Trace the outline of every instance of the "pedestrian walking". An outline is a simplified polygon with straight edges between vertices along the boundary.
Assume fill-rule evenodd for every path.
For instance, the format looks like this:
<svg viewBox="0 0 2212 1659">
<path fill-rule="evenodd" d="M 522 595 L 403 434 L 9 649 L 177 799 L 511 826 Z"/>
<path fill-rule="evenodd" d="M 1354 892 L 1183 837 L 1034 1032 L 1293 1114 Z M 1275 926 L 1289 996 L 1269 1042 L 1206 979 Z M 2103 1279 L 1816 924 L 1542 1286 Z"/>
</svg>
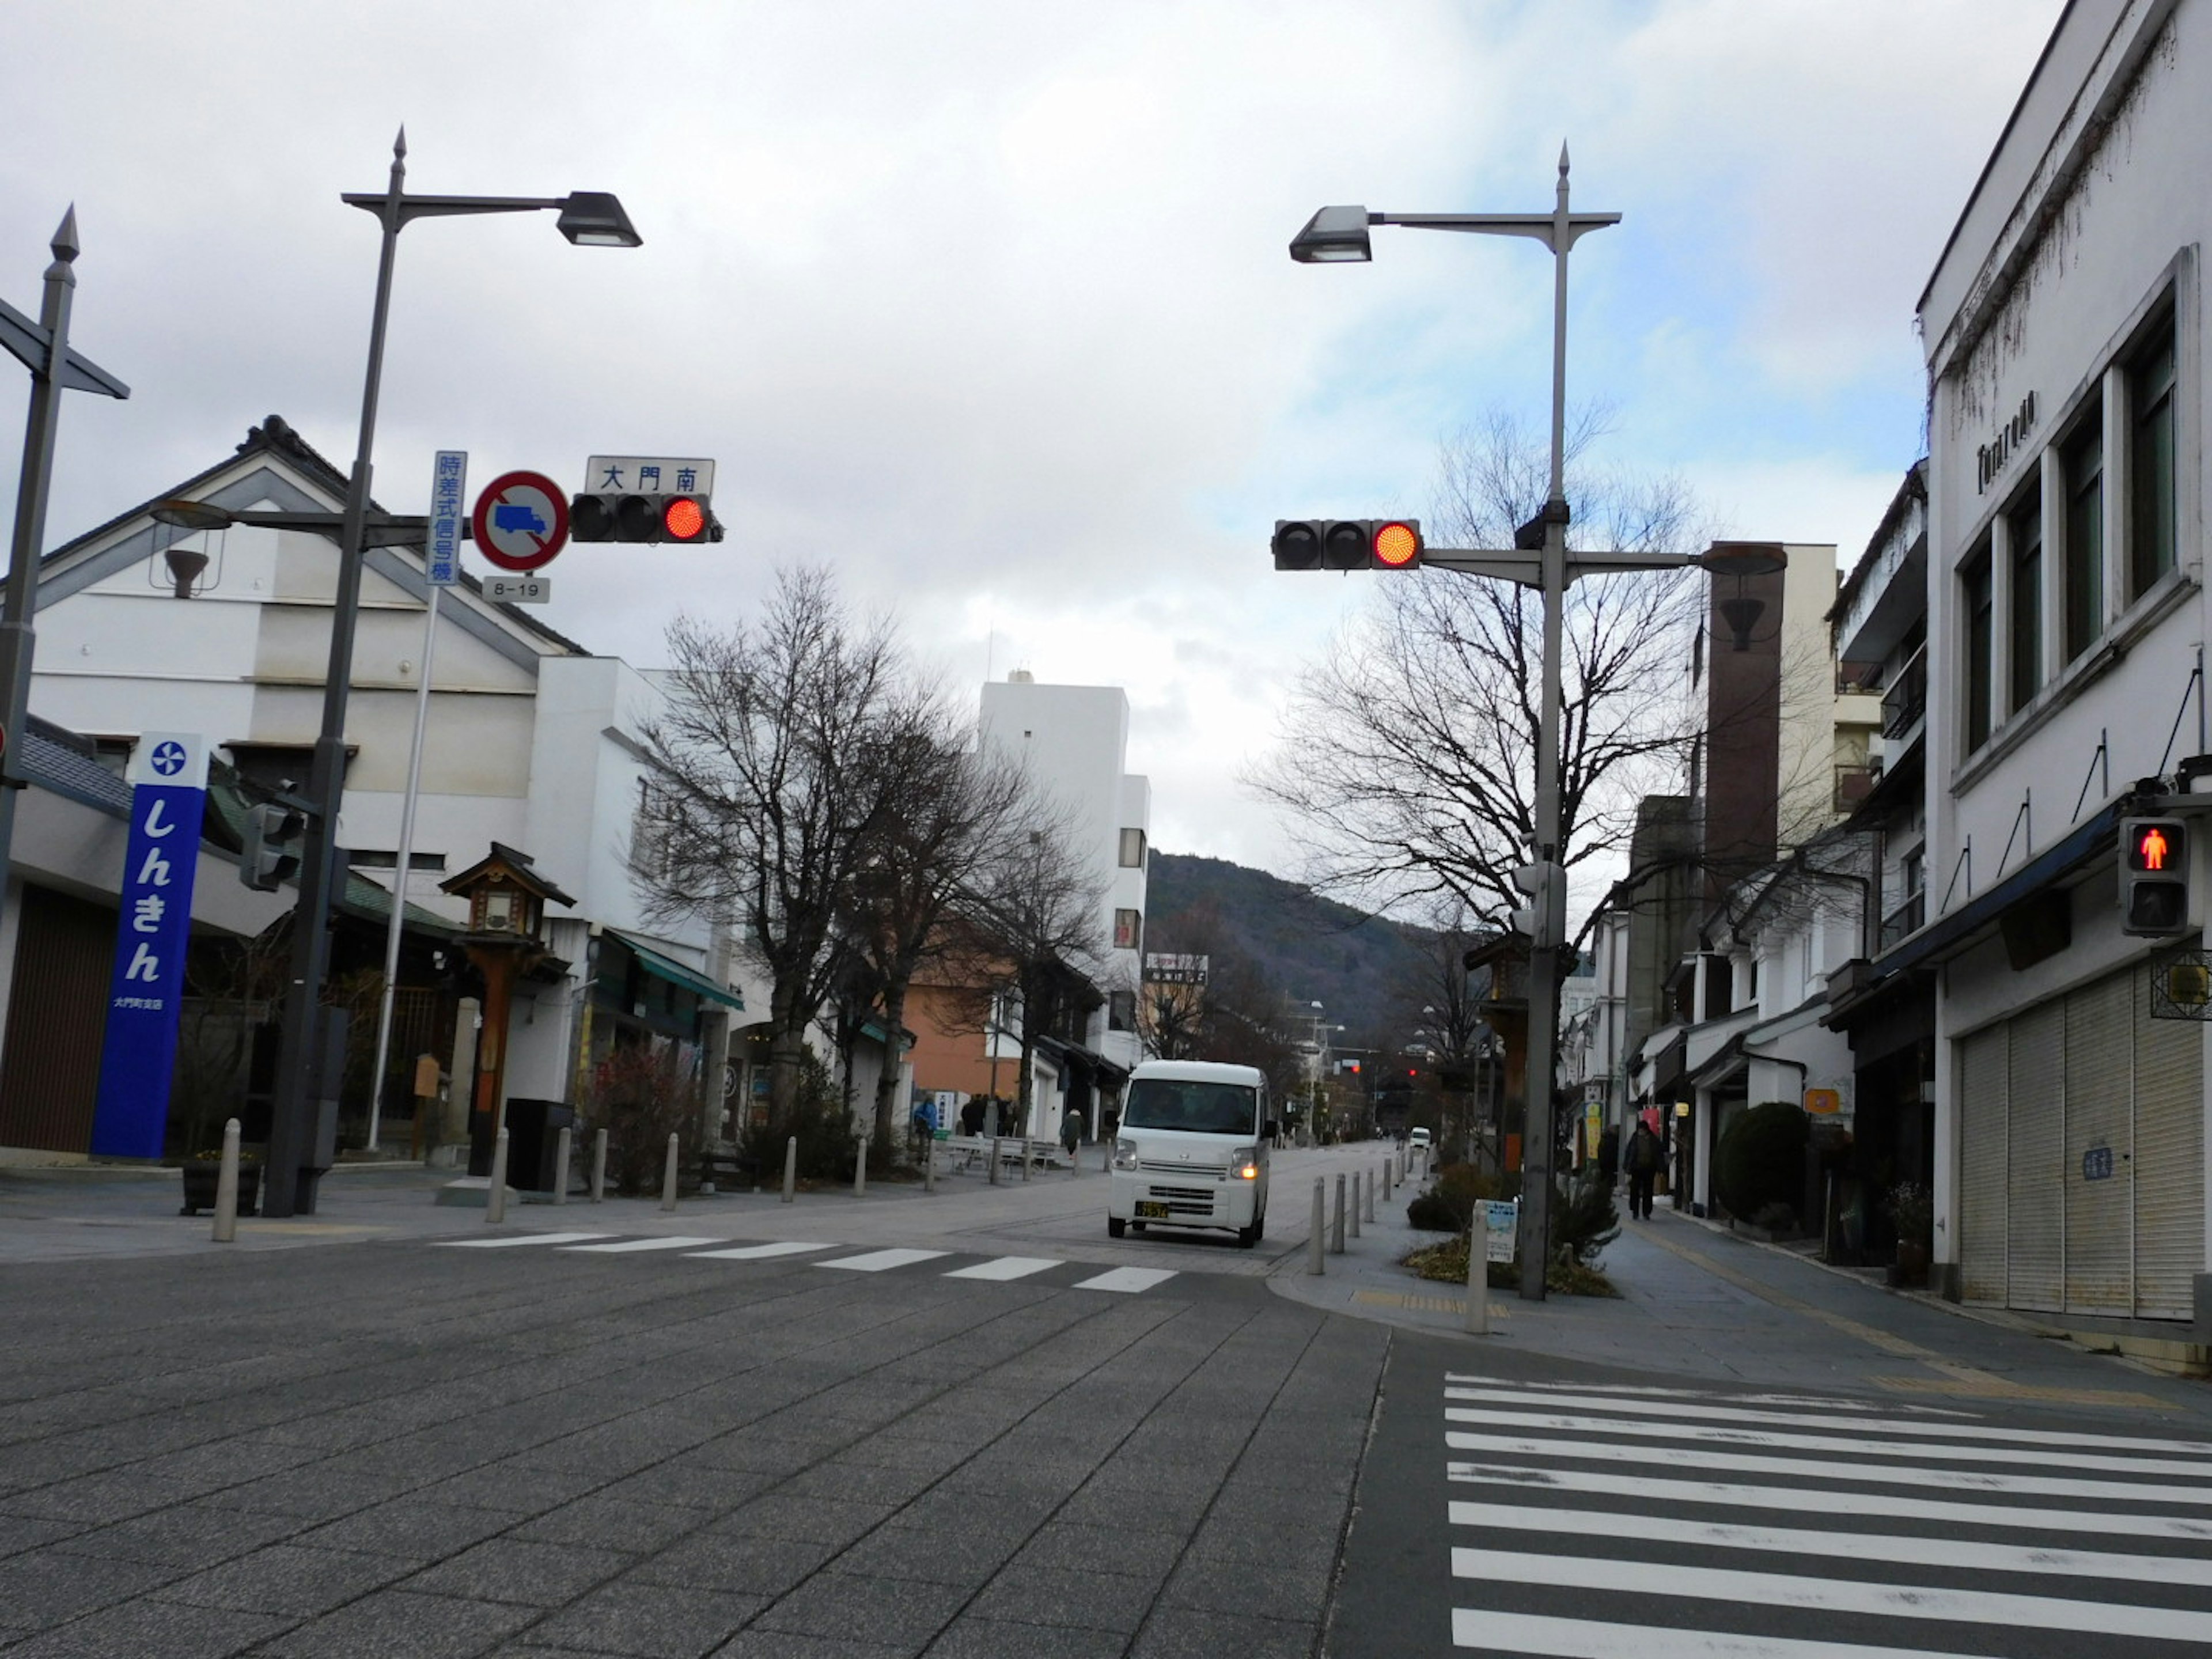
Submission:
<svg viewBox="0 0 2212 1659">
<path fill-rule="evenodd" d="M 1631 1137 L 1623 1157 L 1628 1172 L 1632 1216 L 1637 1218 L 1650 1218 L 1655 1180 L 1664 1163 L 1664 1152 L 1659 1139 L 1646 1122 L 1639 1122 Z"/>
<path fill-rule="evenodd" d="M 1597 1168 L 1608 1195 L 1614 1190 L 1620 1167 L 1620 1147 L 1618 1126 L 1608 1124 L 1599 1137 L 1595 1158 Z"/>
<path fill-rule="evenodd" d="M 1083 1123 L 1080 1114 L 1073 1108 L 1063 1112 L 1060 1137 L 1060 1142 L 1069 1159 L 1073 1160 L 1082 1139 Z"/>
</svg>

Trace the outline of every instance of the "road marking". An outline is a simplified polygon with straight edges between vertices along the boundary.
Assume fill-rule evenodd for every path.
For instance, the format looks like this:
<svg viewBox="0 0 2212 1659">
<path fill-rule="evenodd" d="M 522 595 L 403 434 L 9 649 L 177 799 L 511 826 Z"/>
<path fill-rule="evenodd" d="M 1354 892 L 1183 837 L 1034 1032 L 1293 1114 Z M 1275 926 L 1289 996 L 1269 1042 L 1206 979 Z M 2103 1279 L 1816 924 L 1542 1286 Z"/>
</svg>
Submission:
<svg viewBox="0 0 2212 1659">
<path fill-rule="evenodd" d="M 790 1242 L 783 1242 L 738 1247 L 693 1253 L 696 1259 L 726 1260 L 759 1260 L 839 1248 L 833 1244 Z"/>
<path fill-rule="evenodd" d="M 1933 1487 L 1955 1491 L 2153 1503 L 2203 1503 L 2208 1496 L 2206 1488 L 2130 1482 L 2035 1477 L 1984 1472 L 1869 1464 L 1859 1462 L 1777 1457 L 1702 1451 L 1696 1457 L 1703 1468 L 1744 1473 L 1804 1477 L 1823 1480 Z M 1491 1456 L 1539 1456 L 1577 1461 L 1678 1466 L 1686 1455 L 1682 1449 L 1560 1440 L 1532 1440 L 1517 1437 L 1448 1431 L 1444 1438 L 1450 1449 L 1485 1452 Z M 1826 1494 L 1808 1494 L 1808 1501 Z"/>
<path fill-rule="evenodd" d="M 1449 1479 L 1457 1483 L 1586 1494 L 1646 1502 L 1679 1502 L 1722 1507 L 1777 1510 L 1802 1516 L 1814 1498 L 1800 1485 L 1773 1486 L 1640 1476 L 1625 1491 L 1620 1475 L 1610 1472 L 1535 1468 L 1523 1465 L 1452 1463 Z M 1816 1497 L 1822 1515 L 1899 1517 L 1978 1527 L 2049 1531 L 2055 1512 L 2040 1508 L 1973 1504 L 1929 1498 L 1917 1493 L 1884 1493 L 1820 1489 Z M 2056 1516 L 2065 1532 L 2200 1541 L 2212 1540 L 2212 1520 L 2068 1510 Z"/>
<path fill-rule="evenodd" d="M 1175 1271 L 1128 1267 L 1120 1267 L 1079 1282 L 1073 1288 L 1124 1293 L 1140 1292 L 1176 1277 Z"/>
<path fill-rule="evenodd" d="M 2204 1588 L 2209 1572 L 2202 1558 L 2140 1555 L 1935 1538 L 1914 1534 L 1884 1534 L 1714 1522 L 1617 1510 L 1534 1508 L 1514 1504 L 1454 1501 L 1449 1506 L 1451 1523 L 1510 1531 L 1649 1541 L 1984 1571 L 2042 1573 Z M 2037 1520 L 2047 1523 L 2052 1517 L 2039 1512 Z"/>
<path fill-rule="evenodd" d="M 1875 1375 L 1867 1381 L 1891 1391 L 1937 1395 L 1948 1397 L 2143 1409 L 2172 1412 L 2184 1409 L 2179 1403 L 2136 1392 L 2023 1384 L 1960 1366 L 1961 1375 L 1935 1377 Z"/>
<path fill-rule="evenodd" d="M 1452 1636 L 1455 1646 L 1489 1649 L 1554 1659 L 1615 1659 L 1631 1654 L 1637 1659 L 1967 1659 L 1953 1652 L 1674 1629 L 1638 1624 L 1633 1626 L 1535 1615 L 1455 1609 Z"/>
<path fill-rule="evenodd" d="M 625 1254 L 688 1249 L 721 1242 L 711 1237 L 675 1236 L 672 1237 L 629 1239 L 617 1243 L 568 1245 L 560 1247 L 566 1250 L 586 1253 Z"/>
<path fill-rule="evenodd" d="M 1906 1411 L 1933 1417 L 1969 1420 L 1975 1414 L 1939 1407 L 1907 1406 L 1797 1394 L 1765 1392 L 1719 1395 L 1711 1388 L 1686 1389 L 1633 1385 L 1595 1385 L 1583 1381 L 1549 1382 L 1447 1372 L 1445 1383 L 1478 1385 L 1536 1391 L 1578 1392 L 1603 1395 L 1608 1399 L 1670 1399 L 1699 1401 L 1723 1400 L 1733 1406 L 1784 1406 L 1816 1407 L 1840 1413 Z"/>
<path fill-rule="evenodd" d="M 1459 1316 L 1465 1312 L 1466 1298 L 1415 1293 L 1364 1290 L 1353 1292 L 1351 1299 L 1353 1303 L 1389 1306 Z M 1509 1310 L 1504 1305 L 1491 1303 L 1488 1312 L 1492 1319 L 1509 1317 Z"/>
<path fill-rule="evenodd" d="M 2184 1459 L 2166 1443 L 2151 1443 L 2160 1450 L 2156 1458 L 2069 1450 L 2035 1450 L 2008 1445 L 1931 1444 L 1852 1436 L 1771 1431 L 1749 1422 L 1739 1427 L 1674 1422 L 1653 1422 L 1577 1414 L 1539 1415 L 1528 1413 L 1456 1406 L 1445 1409 L 1446 1421 L 1573 1435 L 1601 1432 L 1616 1436 L 1794 1450 L 1854 1452 L 1865 1456 L 1929 1458 L 1946 1462 L 2014 1464 L 2026 1459 L 2043 1467 L 2121 1473 L 2156 1472 L 2160 1465 L 2185 1464 L 2198 1473 L 2212 1473 L 2212 1464 L 2203 1458 Z"/>
<path fill-rule="evenodd" d="M 1853 1407 L 1844 1413 L 1826 1415 L 1744 1409 L 1733 1404 L 1701 1405 L 1670 1401 L 1636 1401 L 1595 1393 L 1575 1394 L 1512 1388 L 1482 1389 L 1446 1387 L 1446 1399 L 1575 1407 L 1630 1416 L 1656 1416 L 1790 1426 L 1870 1428 L 1893 1434 L 1994 1440 L 2029 1444 L 2140 1450 L 2172 1455 L 2212 1457 L 2212 1443 L 2008 1428 L 1953 1421 L 1861 1415 L 1866 1407 Z"/>
<path fill-rule="evenodd" d="M 524 1236 L 506 1236 L 466 1239 L 434 1241 L 439 1246 L 453 1248 L 502 1248 L 562 1244 L 579 1241 L 602 1240 L 616 1237 L 612 1233 L 577 1231 Z"/>
<path fill-rule="evenodd" d="M 2113 1603 L 1921 1585 L 1897 1586 L 1857 1580 L 1827 1579 L 1682 1564 L 1556 1557 L 1538 1553 L 1453 1548 L 1455 1577 L 1519 1586 L 1538 1585 L 1583 1591 L 1593 1586 L 1631 1595 L 1738 1602 L 1759 1608 L 1984 1624 L 2016 1631 L 2110 1634 L 2123 1617 L 2129 1638 L 2186 1641 L 2212 1647 L 2212 1613 L 2138 1604 L 2124 1607 Z"/>
<path fill-rule="evenodd" d="M 861 1272 L 880 1272 L 940 1257 L 949 1252 L 933 1250 L 894 1249 L 880 1250 L 854 1256 L 814 1263 L 817 1267 Z"/>
<path fill-rule="evenodd" d="M 1061 1265 L 1060 1259 L 1009 1256 L 998 1258 L 949 1272 L 944 1277 L 1001 1281 L 1016 1279 Z"/>
</svg>

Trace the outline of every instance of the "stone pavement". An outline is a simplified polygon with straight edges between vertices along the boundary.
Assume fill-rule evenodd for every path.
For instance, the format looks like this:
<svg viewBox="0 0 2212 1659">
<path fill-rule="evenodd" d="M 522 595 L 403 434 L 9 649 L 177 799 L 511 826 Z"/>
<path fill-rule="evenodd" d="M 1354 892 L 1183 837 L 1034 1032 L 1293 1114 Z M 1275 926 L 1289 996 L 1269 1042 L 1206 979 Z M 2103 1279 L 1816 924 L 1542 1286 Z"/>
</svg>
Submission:
<svg viewBox="0 0 2212 1659">
<path fill-rule="evenodd" d="M 1464 1342 L 1510 1353 L 1547 1356 L 1620 1370 L 1915 1398 L 2195 1417 L 2212 1422 L 2212 1383 L 2174 1377 L 2046 1338 L 2029 1321 L 1955 1307 L 1923 1294 L 1901 1294 L 1662 1207 L 1646 1223 L 1625 1218 L 1619 1238 L 1604 1253 L 1601 1267 L 1621 1294 L 1617 1300 L 1554 1297 L 1535 1304 L 1499 1288 L 1490 1291 L 1491 1336 L 1464 1336 Z M 1409 1228 L 1402 1195 L 1384 1206 L 1342 1255 L 1327 1255 L 1323 1277 L 1308 1276 L 1304 1255 L 1280 1262 L 1268 1284 L 1278 1294 L 1314 1307 L 1412 1330 L 1460 1333 L 1465 1296 L 1455 1286 L 1418 1280 L 1396 1263 L 1410 1250 L 1438 1237 Z M 1274 1200 L 1285 1208 L 1293 1194 L 1285 1186 Z"/>
</svg>

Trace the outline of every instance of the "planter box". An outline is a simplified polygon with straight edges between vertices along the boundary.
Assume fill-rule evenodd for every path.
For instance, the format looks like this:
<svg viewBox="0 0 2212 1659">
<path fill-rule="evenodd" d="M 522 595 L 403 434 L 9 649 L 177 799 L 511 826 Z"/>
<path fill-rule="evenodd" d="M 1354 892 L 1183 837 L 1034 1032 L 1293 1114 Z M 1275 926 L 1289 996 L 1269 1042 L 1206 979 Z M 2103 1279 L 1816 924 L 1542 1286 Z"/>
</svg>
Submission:
<svg viewBox="0 0 2212 1659">
<path fill-rule="evenodd" d="M 214 1208 L 221 1167 L 215 1163 L 193 1163 L 182 1165 L 183 1191 L 182 1215 L 190 1216 Z M 239 1170 L 238 1214 L 251 1215 L 257 1212 L 260 1170 L 258 1165 L 244 1165 Z"/>
</svg>

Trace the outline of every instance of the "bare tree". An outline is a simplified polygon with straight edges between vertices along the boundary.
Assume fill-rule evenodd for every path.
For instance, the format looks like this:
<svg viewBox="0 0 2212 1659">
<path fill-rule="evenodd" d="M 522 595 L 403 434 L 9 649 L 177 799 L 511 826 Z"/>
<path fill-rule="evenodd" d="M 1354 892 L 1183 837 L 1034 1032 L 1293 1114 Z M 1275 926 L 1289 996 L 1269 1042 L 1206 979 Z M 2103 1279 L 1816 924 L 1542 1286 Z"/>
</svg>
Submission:
<svg viewBox="0 0 2212 1659">
<path fill-rule="evenodd" d="M 1362 894 L 1372 902 L 1443 897 L 1492 926 L 1526 900 L 1510 885 L 1510 872 L 1531 858 L 1541 647 L 1541 594 L 1516 583 L 1432 570 L 1410 579 L 1377 578 L 1374 603 L 1297 680 L 1276 753 L 1247 780 L 1259 794 L 1286 809 L 1302 828 L 1310 882 L 1320 890 Z M 1565 861 L 1571 866 L 1626 848 L 1638 799 L 1679 775 L 1700 721 L 1687 694 L 1689 652 L 1703 618 L 1701 586 L 1687 572 L 1604 574 L 1571 585 L 1564 614 L 1561 803 Z M 1504 546 L 1545 500 L 1547 467 L 1545 448 L 1502 414 L 1445 445 L 1429 538 L 1440 545 Z M 1701 507 L 1680 479 L 1610 474 L 1580 464 L 1598 424 L 1586 416 L 1571 434 L 1570 489 L 1578 508 L 1570 546 L 1689 552 L 1711 539 Z"/>
<path fill-rule="evenodd" d="M 758 623 L 717 629 L 686 617 L 672 626 L 665 710 L 646 730 L 653 768 L 639 811 L 630 862 L 651 915 L 667 920 L 708 915 L 736 928 L 740 949 L 769 979 L 770 1108 L 778 1124 L 787 1121 L 797 1101 L 809 1027 L 848 975 L 855 945 L 842 922 L 856 875 L 878 845 L 905 779 L 899 747 L 915 726 L 915 690 L 889 623 L 854 617 L 820 569 L 781 573 Z"/>
<path fill-rule="evenodd" d="M 1013 857 L 1039 809 L 1036 794 L 1016 759 L 1000 750 L 973 748 L 947 700 L 934 690 L 914 703 L 895 758 L 899 772 L 892 809 L 872 839 L 848 887 L 845 926 L 856 950 L 864 1001 L 878 1006 L 893 1045 L 902 1025 L 908 989 L 924 969 L 950 969 L 932 977 L 969 978 L 975 952 L 975 934 L 945 924 L 957 903 Z M 878 1080 L 872 1108 L 877 1146 L 888 1149 L 893 1128 L 899 1067 L 888 1062 Z"/>
</svg>

